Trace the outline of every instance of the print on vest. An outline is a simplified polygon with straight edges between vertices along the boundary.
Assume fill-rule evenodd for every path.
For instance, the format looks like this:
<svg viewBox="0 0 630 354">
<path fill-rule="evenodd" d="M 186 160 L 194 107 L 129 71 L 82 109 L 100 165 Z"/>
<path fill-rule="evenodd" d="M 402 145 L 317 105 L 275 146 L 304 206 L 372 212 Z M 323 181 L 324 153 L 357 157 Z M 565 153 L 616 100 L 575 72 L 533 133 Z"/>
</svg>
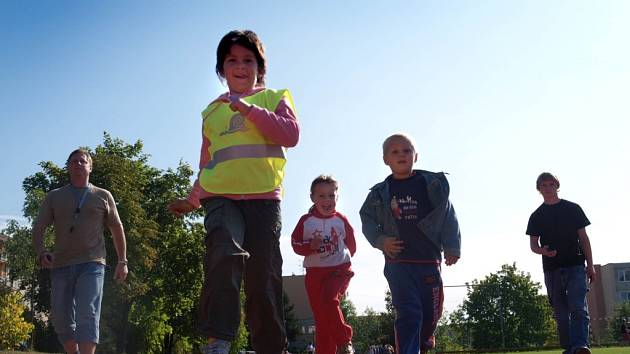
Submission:
<svg viewBox="0 0 630 354">
<path fill-rule="evenodd" d="M 312 234 L 313 238 L 321 237 L 322 245 L 318 248 L 317 253 L 319 253 L 321 258 L 325 258 L 339 253 L 339 236 L 337 232 L 334 227 L 330 227 L 330 235 L 324 234 L 322 236 L 322 230 L 315 229 L 315 230 Z"/>
<path fill-rule="evenodd" d="M 220 133 L 220 136 L 231 134 L 238 132 L 245 132 L 248 130 L 245 124 L 245 119 L 240 113 L 236 113 L 238 114 L 233 115 L 230 119 L 228 128 L 224 131 Z"/>
<path fill-rule="evenodd" d="M 391 202 L 391 207 L 393 216 L 398 220 L 416 220 L 418 217 L 417 213 L 418 207 L 418 201 L 409 196 L 398 198 L 394 195 Z"/>
</svg>

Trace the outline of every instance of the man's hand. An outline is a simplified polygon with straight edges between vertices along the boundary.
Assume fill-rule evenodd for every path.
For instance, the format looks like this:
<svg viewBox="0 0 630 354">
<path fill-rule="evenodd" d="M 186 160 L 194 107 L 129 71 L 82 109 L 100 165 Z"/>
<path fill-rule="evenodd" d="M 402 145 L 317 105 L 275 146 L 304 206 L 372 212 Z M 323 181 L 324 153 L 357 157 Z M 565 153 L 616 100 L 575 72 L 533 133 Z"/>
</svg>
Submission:
<svg viewBox="0 0 630 354">
<path fill-rule="evenodd" d="M 404 242 L 401 240 L 395 237 L 386 237 L 383 243 L 383 252 L 390 258 L 396 258 L 399 253 L 404 249 L 404 245 L 403 247 Z"/>
<path fill-rule="evenodd" d="M 47 251 L 45 251 L 40 254 L 39 258 L 39 262 L 42 268 L 52 268 L 54 257 L 52 253 Z"/>
<path fill-rule="evenodd" d="M 557 255 L 557 251 L 555 250 L 550 250 L 548 245 L 546 245 L 541 248 L 541 255 L 548 257 L 554 257 Z"/>
<path fill-rule="evenodd" d="M 586 269 L 587 277 L 589 281 L 589 283 L 592 283 L 597 280 L 597 274 L 595 270 L 594 266 L 590 265 L 592 266 L 587 266 Z"/>
<path fill-rule="evenodd" d="M 178 217 L 181 217 L 190 212 L 194 210 L 195 210 L 195 208 L 190 202 L 185 199 L 177 199 L 169 204 L 168 206 L 168 210 L 173 214 Z"/>
<path fill-rule="evenodd" d="M 447 266 L 454 265 L 459 259 L 459 257 L 450 255 L 445 257 L 445 263 Z"/>
<path fill-rule="evenodd" d="M 124 282 L 126 280 L 128 273 L 128 268 L 126 263 L 123 263 L 119 262 L 116 267 L 114 277 L 114 279 L 120 282 Z"/>
</svg>

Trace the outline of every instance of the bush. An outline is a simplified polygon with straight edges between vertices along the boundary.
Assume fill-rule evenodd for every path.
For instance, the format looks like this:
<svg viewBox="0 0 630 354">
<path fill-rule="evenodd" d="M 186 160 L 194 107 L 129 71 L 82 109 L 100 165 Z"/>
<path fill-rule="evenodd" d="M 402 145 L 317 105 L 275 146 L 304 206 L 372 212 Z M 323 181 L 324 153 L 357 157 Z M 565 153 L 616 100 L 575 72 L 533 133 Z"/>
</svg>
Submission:
<svg viewBox="0 0 630 354">
<path fill-rule="evenodd" d="M 22 302 L 22 295 L 18 292 L 8 289 L 2 289 L 0 292 L 0 349 L 18 349 L 22 343 L 26 342 L 29 338 L 34 326 L 30 323 L 24 320 L 23 315 L 25 310 L 25 306 Z"/>
</svg>

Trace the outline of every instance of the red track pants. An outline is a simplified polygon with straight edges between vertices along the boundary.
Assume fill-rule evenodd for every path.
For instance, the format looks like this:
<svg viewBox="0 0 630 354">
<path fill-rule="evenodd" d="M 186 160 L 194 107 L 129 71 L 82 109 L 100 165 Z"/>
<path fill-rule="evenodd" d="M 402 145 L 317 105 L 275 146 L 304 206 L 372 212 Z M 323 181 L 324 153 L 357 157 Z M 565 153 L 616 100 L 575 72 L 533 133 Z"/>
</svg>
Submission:
<svg viewBox="0 0 630 354">
<path fill-rule="evenodd" d="M 336 353 L 337 346 L 350 342 L 352 338 L 352 327 L 346 323 L 342 312 L 339 305 L 342 298 L 347 290 L 350 279 L 354 274 L 350 267 L 350 262 L 333 267 L 316 267 L 308 268 L 305 278 L 305 284 L 311 308 L 314 315 L 316 328 L 316 350 L 317 354 L 332 354 Z"/>
</svg>

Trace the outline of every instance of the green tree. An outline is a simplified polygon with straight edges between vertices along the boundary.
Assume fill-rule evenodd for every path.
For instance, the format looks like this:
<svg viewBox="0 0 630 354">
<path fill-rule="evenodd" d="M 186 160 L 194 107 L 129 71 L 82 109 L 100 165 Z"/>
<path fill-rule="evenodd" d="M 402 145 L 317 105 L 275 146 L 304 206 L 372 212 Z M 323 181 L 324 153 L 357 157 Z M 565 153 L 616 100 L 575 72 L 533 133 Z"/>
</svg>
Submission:
<svg viewBox="0 0 630 354">
<path fill-rule="evenodd" d="M 160 170 L 148 165 L 148 156 L 142 152 L 142 142 L 128 144 L 105 133 L 103 143 L 92 150 L 93 170 L 90 180 L 93 184 L 109 190 L 114 195 L 127 238 L 127 251 L 130 272 L 127 282 L 121 285 L 113 281 L 112 268 L 107 268 L 104 289 L 105 294 L 102 306 L 100 352 L 153 353 L 178 350 L 188 352 L 202 341 L 192 327 L 196 304 L 202 280 L 202 259 L 204 251 L 204 230 L 198 219 L 201 213 L 197 212 L 184 219 L 177 219 L 167 212 L 167 204 L 175 198 L 185 196 L 191 188 L 192 169 L 181 162 L 176 169 Z M 10 222 L 7 233 L 10 237 L 7 247 L 12 279 L 25 290 L 34 311 L 45 316 L 33 316 L 46 318 L 49 311 L 49 271 L 39 272 L 35 265 L 29 229 Z M 67 171 L 51 162 L 41 162 L 41 171 L 24 179 L 23 186 L 27 196 L 24 205 L 24 214 L 31 221 L 35 218 L 43 198 L 50 190 L 68 184 Z M 115 264 L 118 259 L 107 234 L 107 264 Z M 49 247 L 52 242 L 50 234 L 45 241 Z M 40 325 L 43 330 L 51 327 Z M 41 348 L 53 350 L 57 348 Z"/>
<path fill-rule="evenodd" d="M 290 346 L 294 342 L 300 330 L 298 321 L 297 320 L 294 309 L 294 305 L 290 301 L 288 295 L 283 290 L 283 307 L 286 336 Z"/>
<path fill-rule="evenodd" d="M 178 341 L 192 343 L 201 339 L 191 337 L 195 332 L 192 328 L 194 314 L 202 279 L 202 263 L 204 248 L 204 229 L 195 219 L 201 214 L 197 213 L 186 219 L 177 219 L 169 213 L 166 207 L 171 200 L 186 195 L 190 189 L 191 168 L 181 162 L 177 169 L 160 170 L 148 165 L 148 156 L 142 152 L 142 143 L 127 144 L 106 134 L 103 143 L 94 150 L 94 168 L 90 181 L 111 191 L 118 203 L 119 212 L 125 228 L 130 266 L 130 275 L 126 286 L 119 286 L 109 276 L 105 284 L 105 291 L 109 291 L 109 297 L 104 298 L 104 312 L 108 314 L 103 323 L 114 342 L 116 352 L 139 351 L 149 353 L 160 352 L 167 346 L 176 346 Z M 108 255 L 115 256 L 111 241 L 108 245 Z M 142 338 L 144 342 L 138 342 L 137 338 Z"/>
<path fill-rule="evenodd" d="M 361 315 L 356 315 L 356 311 L 354 306 L 350 300 L 346 299 L 347 304 L 342 304 L 342 311 L 347 307 L 348 315 L 346 318 L 353 328 L 353 342 L 356 352 L 361 353 L 366 352 L 370 345 L 394 344 L 394 324 L 395 314 L 391 299 L 391 294 L 388 289 L 385 294 L 386 312 L 378 312 L 368 307 Z"/>
<path fill-rule="evenodd" d="M 30 339 L 30 347 L 39 350 L 56 350 L 60 349 L 56 336 L 52 332 L 52 327 L 47 317 L 36 316 L 40 313 L 46 313 L 50 307 L 50 273 L 39 269 L 35 262 L 36 256 L 31 243 L 31 231 L 29 227 L 20 225 L 14 220 L 10 220 L 2 233 L 9 236 L 6 246 L 7 261 L 11 268 L 8 274 L 10 286 L 15 286 L 24 293 L 24 300 L 28 307 L 25 318 L 35 326 Z M 47 246 L 51 245 L 51 238 L 49 234 L 45 239 Z"/>
<path fill-rule="evenodd" d="M 438 341 L 437 345 L 440 346 L 440 339 L 445 335 L 450 336 L 450 341 L 453 342 L 454 346 L 464 348 L 472 348 L 472 334 L 471 328 L 467 326 L 467 318 L 461 306 L 453 312 L 441 318 L 447 321 L 448 329 L 442 329 L 438 325 L 438 334 L 435 339 Z"/>
<path fill-rule="evenodd" d="M 21 343 L 27 341 L 34 327 L 31 323 L 27 322 L 23 317 L 25 307 L 22 302 L 23 298 L 19 292 L 13 290 L 1 284 L 0 289 L 0 349 L 15 349 L 19 347 Z"/>
<path fill-rule="evenodd" d="M 362 315 L 349 317 L 349 322 L 353 329 L 353 342 L 356 352 L 361 353 L 366 352 L 369 346 L 375 344 L 380 344 L 375 340 L 381 335 L 380 320 L 380 314 L 371 308 L 367 308 Z"/>
<path fill-rule="evenodd" d="M 608 343 L 615 343 L 621 341 L 621 335 L 620 328 L 622 323 L 622 319 L 630 320 L 630 301 L 626 301 L 617 305 L 614 309 L 612 319 L 608 322 L 607 338 L 605 338 Z"/>
<path fill-rule="evenodd" d="M 395 340 L 394 325 L 396 316 L 395 309 L 392 302 L 392 296 L 391 291 L 387 288 L 385 295 L 385 312 L 381 313 L 380 326 L 382 329 L 382 334 L 379 338 L 379 344 L 388 344 L 393 345 L 395 344 Z"/>
<path fill-rule="evenodd" d="M 435 335 L 436 339 L 436 346 L 435 350 L 438 352 L 451 351 L 460 351 L 464 349 L 462 342 L 462 330 L 450 320 L 452 315 L 452 314 L 445 313 L 439 320 Z"/>
<path fill-rule="evenodd" d="M 249 332 L 248 327 L 246 324 L 246 318 L 244 310 L 245 306 L 245 302 L 246 298 L 243 283 L 240 292 L 240 299 L 241 309 L 240 322 L 236 337 L 232 343 L 230 350 L 230 354 L 235 354 L 239 352 L 247 349 L 251 347 L 249 340 Z"/>
<path fill-rule="evenodd" d="M 354 305 L 349 298 L 347 294 L 341 298 L 340 304 L 340 308 L 343 314 L 345 319 L 348 320 L 348 319 L 356 316 L 356 309 Z"/>
<path fill-rule="evenodd" d="M 552 311 L 545 296 L 539 294 L 540 284 L 532 282 L 530 275 L 518 270 L 515 264 L 511 265 L 506 264 L 496 273 L 491 274 L 481 281 L 476 280 L 469 286 L 467 298 L 461 306 L 460 327 L 469 328 L 472 341 L 472 347 L 476 349 L 485 348 L 518 348 L 544 345 L 554 334 L 554 323 L 552 317 Z"/>
</svg>

